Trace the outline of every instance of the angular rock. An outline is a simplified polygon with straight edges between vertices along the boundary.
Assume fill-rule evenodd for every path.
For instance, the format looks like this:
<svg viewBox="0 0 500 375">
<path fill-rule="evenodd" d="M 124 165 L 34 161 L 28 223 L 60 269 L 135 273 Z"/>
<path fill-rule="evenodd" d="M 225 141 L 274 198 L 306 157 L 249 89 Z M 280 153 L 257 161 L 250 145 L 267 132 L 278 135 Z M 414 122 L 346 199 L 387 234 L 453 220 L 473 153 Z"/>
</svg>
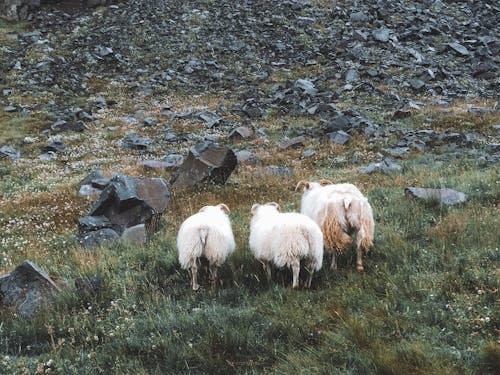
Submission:
<svg viewBox="0 0 500 375">
<path fill-rule="evenodd" d="M 59 120 L 52 124 L 51 126 L 51 130 L 55 132 L 63 132 L 67 131 L 82 132 L 86 130 L 88 130 L 88 128 L 83 121 L 80 121 L 68 122 L 64 120 Z"/>
<path fill-rule="evenodd" d="M 205 111 L 198 114 L 199 118 L 205 122 L 208 128 L 211 128 L 220 123 L 222 119 L 222 117 L 214 111 Z"/>
<path fill-rule="evenodd" d="M 366 174 L 370 174 L 378 172 L 389 174 L 393 172 L 399 171 L 401 170 L 401 166 L 395 162 L 390 158 L 385 158 L 384 160 L 380 162 L 372 163 L 365 167 L 360 169 L 360 173 Z"/>
<path fill-rule="evenodd" d="M 341 130 L 338 131 L 325 134 L 327 138 L 330 142 L 342 145 L 346 144 L 352 138 L 347 133 Z"/>
<path fill-rule="evenodd" d="M 414 187 L 407 187 L 404 191 L 406 198 L 415 198 L 422 199 L 435 200 L 441 204 L 452 205 L 465 202 L 467 198 L 466 194 L 457 191 L 452 189 L 447 188 L 441 189 L 422 188 Z"/>
<path fill-rule="evenodd" d="M 386 28 L 379 28 L 381 29 L 377 29 L 372 32 L 373 37 L 378 41 L 383 42 L 389 42 L 390 30 Z"/>
<path fill-rule="evenodd" d="M 118 233 L 112 229 L 108 228 L 104 228 L 106 229 L 102 229 L 84 234 L 80 239 L 81 244 L 83 248 L 88 249 L 94 249 L 100 247 L 105 246 L 117 241 L 120 237 Z"/>
<path fill-rule="evenodd" d="M 42 146 L 41 148 L 42 152 L 46 152 L 46 153 L 50 152 L 57 153 L 64 151 L 66 149 L 66 145 L 61 141 L 54 141 L 45 146 Z"/>
<path fill-rule="evenodd" d="M 359 75 L 357 70 L 355 69 L 350 69 L 346 72 L 345 79 L 346 83 L 351 83 L 355 82 L 359 80 Z"/>
<path fill-rule="evenodd" d="M 457 52 L 461 55 L 464 56 L 468 56 L 469 54 L 469 52 L 466 47 L 465 47 L 457 42 L 453 42 L 455 43 L 450 43 L 448 44 L 450 48 Z"/>
<path fill-rule="evenodd" d="M 152 143 L 152 139 L 151 139 L 147 137 L 141 137 L 139 136 L 135 133 L 128 133 L 122 140 L 122 146 L 127 149 L 136 150 L 146 150 L 151 143 Z"/>
<path fill-rule="evenodd" d="M 262 169 L 259 174 L 262 175 L 282 176 L 286 177 L 289 176 L 293 176 L 295 173 L 293 169 L 293 168 L 282 166 L 270 165 L 272 166 L 267 166 Z"/>
<path fill-rule="evenodd" d="M 0 147 L 0 159 L 6 159 L 15 160 L 20 158 L 21 156 L 20 152 L 14 148 L 10 146 L 4 146 Z"/>
<path fill-rule="evenodd" d="M 305 93 L 311 96 L 315 96 L 318 92 L 318 90 L 315 86 L 314 83 L 308 80 L 304 79 L 299 79 L 295 82 L 295 86 L 302 89 Z"/>
<path fill-rule="evenodd" d="M 192 148 L 176 174 L 171 180 L 173 187 L 180 187 L 193 186 L 202 183 L 207 183 L 224 184 L 237 165 L 237 158 L 233 151 L 227 147 L 211 142 L 206 141 L 198 143 Z"/>
<path fill-rule="evenodd" d="M 89 216 L 105 216 L 112 224 L 114 229 L 121 234 L 127 228 L 140 224 L 146 224 L 151 220 L 164 212 L 168 205 L 170 197 L 167 182 L 161 178 L 139 178 L 121 175 L 116 175 L 111 180 L 104 190 L 99 198 L 92 206 L 89 211 Z"/>
<path fill-rule="evenodd" d="M 239 126 L 231 131 L 228 136 L 228 138 L 232 140 L 241 139 L 251 138 L 254 134 L 254 130 L 250 127 L 244 126 Z"/>
<path fill-rule="evenodd" d="M 15 106 L 9 105 L 7 106 L 5 106 L 3 110 L 6 112 L 10 113 L 13 112 L 15 112 L 19 109 Z"/>
<path fill-rule="evenodd" d="M 82 184 L 79 190 L 78 195 L 84 197 L 90 197 L 97 196 L 101 194 L 102 190 L 94 187 L 90 185 L 86 184 L 83 185 Z"/>
<path fill-rule="evenodd" d="M 147 241 L 147 233 L 146 229 L 145 224 L 139 224 L 132 227 L 126 228 L 123 233 L 121 237 L 122 242 L 123 241 L 130 242 L 137 244 L 145 244 Z"/>
<path fill-rule="evenodd" d="M 151 160 L 146 160 L 148 161 L 143 161 L 138 164 L 146 170 L 165 170 L 171 165 L 168 163 L 163 161 Z"/>
<path fill-rule="evenodd" d="M 10 273 L 6 275 L 0 276 L 0 306 L 14 306 L 23 318 L 32 318 L 40 311 L 50 306 L 55 296 L 60 290 L 59 286 L 50 278 L 48 274 L 31 261 L 27 260 L 18 266 Z"/>
<path fill-rule="evenodd" d="M 79 219 L 78 224 L 78 228 L 80 235 L 82 235 L 101 229 L 108 228 L 112 228 L 113 224 L 107 217 L 103 216 L 86 216 Z"/>
<path fill-rule="evenodd" d="M 255 155 L 251 152 L 247 150 L 240 150 L 235 153 L 235 154 L 237 158 L 238 165 L 244 164 L 248 164 L 253 165 L 262 163 L 262 160 Z"/>
<path fill-rule="evenodd" d="M 299 136 L 290 139 L 287 141 L 279 145 L 280 150 L 295 149 L 302 148 L 304 147 L 304 143 L 303 143 L 305 139 L 303 136 Z"/>
<path fill-rule="evenodd" d="M 179 168 L 182 164 L 184 160 L 184 156 L 181 154 L 174 153 L 170 153 L 163 157 L 163 159 L 166 164 L 166 169 L 175 169 Z"/>
</svg>

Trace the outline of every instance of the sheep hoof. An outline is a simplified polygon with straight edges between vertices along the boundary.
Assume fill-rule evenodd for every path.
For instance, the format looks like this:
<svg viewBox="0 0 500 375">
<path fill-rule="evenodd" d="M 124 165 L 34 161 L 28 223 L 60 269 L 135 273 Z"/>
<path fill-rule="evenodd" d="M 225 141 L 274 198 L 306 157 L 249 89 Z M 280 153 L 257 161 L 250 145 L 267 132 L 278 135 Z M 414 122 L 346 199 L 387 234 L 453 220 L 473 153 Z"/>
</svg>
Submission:
<svg viewBox="0 0 500 375">
<path fill-rule="evenodd" d="M 357 265 L 356 270 L 357 268 L 357 272 L 364 272 L 364 267 L 361 265 Z"/>
<path fill-rule="evenodd" d="M 199 285 L 193 285 L 192 289 L 194 290 L 192 291 L 197 291 L 199 289 Z"/>
</svg>

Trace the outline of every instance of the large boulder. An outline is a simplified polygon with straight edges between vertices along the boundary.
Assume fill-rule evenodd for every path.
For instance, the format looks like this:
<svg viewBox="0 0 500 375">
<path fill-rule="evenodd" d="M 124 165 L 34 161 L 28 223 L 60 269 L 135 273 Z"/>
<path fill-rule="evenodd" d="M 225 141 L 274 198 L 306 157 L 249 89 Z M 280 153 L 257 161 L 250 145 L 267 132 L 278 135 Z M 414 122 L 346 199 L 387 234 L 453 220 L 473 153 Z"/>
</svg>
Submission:
<svg viewBox="0 0 500 375">
<path fill-rule="evenodd" d="M 22 317 L 31 318 L 39 311 L 49 306 L 55 296 L 60 290 L 59 286 L 49 277 L 49 275 L 28 259 L 18 266 L 10 273 L 0 277 L 0 306 L 8 306 L 15 307 Z"/>
<path fill-rule="evenodd" d="M 407 187 L 404 191 L 406 197 L 412 199 L 421 199 L 432 200 L 436 201 L 441 204 L 452 205 L 465 202 L 467 198 L 466 194 L 452 189 L 447 188 L 439 189 L 426 188 L 412 187 Z"/>
<path fill-rule="evenodd" d="M 182 187 L 193 186 L 202 183 L 207 183 L 224 184 L 237 165 L 237 158 L 234 152 L 228 147 L 207 141 L 197 143 L 191 150 L 171 182 L 173 187 Z"/>
<path fill-rule="evenodd" d="M 120 238 L 137 242 L 145 242 L 147 231 L 148 235 L 155 230 L 159 218 L 168 206 L 170 195 L 167 182 L 161 178 L 143 178 L 121 175 L 116 175 L 108 182 L 97 201 L 92 205 L 87 216 L 79 220 L 79 231 L 82 245 L 87 248 L 97 247 L 114 241 Z"/>
</svg>

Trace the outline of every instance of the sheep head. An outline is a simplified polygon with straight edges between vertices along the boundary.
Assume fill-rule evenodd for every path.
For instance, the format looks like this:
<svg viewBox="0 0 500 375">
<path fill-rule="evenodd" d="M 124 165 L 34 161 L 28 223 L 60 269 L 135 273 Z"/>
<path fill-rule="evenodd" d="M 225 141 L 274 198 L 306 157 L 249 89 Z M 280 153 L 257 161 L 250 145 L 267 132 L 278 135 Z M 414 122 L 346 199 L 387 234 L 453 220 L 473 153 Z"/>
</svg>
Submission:
<svg viewBox="0 0 500 375">
<path fill-rule="evenodd" d="M 251 209 L 251 213 L 252 215 L 256 215 L 257 211 L 260 207 L 267 206 L 274 207 L 278 212 L 280 211 L 280 207 L 278 203 L 274 202 L 269 202 L 263 205 L 257 203 L 253 205 Z"/>
<path fill-rule="evenodd" d="M 266 204 L 266 205 L 275 207 L 277 211 L 280 211 L 281 209 L 279 204 L 275 202 L 269 202 L 267 203 Z"/>
</svg>

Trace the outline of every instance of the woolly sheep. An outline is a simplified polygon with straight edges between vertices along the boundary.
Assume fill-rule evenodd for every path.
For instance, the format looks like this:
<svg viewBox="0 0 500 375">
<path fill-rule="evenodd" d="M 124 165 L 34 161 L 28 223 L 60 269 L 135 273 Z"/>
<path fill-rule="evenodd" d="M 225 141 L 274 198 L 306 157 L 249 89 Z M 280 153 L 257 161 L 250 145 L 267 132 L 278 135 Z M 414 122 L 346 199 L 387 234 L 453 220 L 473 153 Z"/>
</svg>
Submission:
<svg viewBox="0 0 500 375">
<path fill-rule="evenodd" d="M 334 184 L 327 180 L 322 180 L 315 182 L 299 181 L 296 190 L 304 186 L 301 202 L 301 212 L 311 218 L 320 226 L 324 236 L 326 250 L 332 253 L 332 269 L 337 269 L 336 253 L 341 253 L 350 246 L 352 241 L 349 233 L 356 232 L 357 242 L 357 254 L 356 267 L 358 272 L 363 272 L 362 251 L 368 252 L 373 245 L 374 231 L 374 222 L 372 209 L 368 201 L 355 185 L 349 184 Z"/>
<path fill-rule="evenodd" d="M 192 278 L 192 290 L 198 290 L 199 286 L 197 282 L 197 273 L 200 256 L 205 258 L 209 261 L 210 279 L 214 284 L 217 278 L 217 268 L 221 266 L 229 255 L 235 251 L 235 243 L 230 221 L 228 216 L 229 208 L 223 203 L 216 206 L 206 206 L 200 209 L 200 211 L 186 219 L 182 224 L 179 230 L 177 238 L 177 245 L 179 256 L 179 261 L 182 268 L 190 270 Z"/>
<path fill-rule="evenodd" d="M 293 288 L 297 288 L 299 284 L 300 261 L 305 259 L 308 273 L 306 288 L 310 287 L 313 273 L 322 268 L 323 248 L 323 236 L 319 227 L 313 220 L 306 216 L 298 213 L 280 213 L 278 203 L 271 202 L 263 205 L 254 204 L 251 210 L 253 216 L 251 221 L 249 242 L 250 248 L 255 257 L 262 263 L 269 280 L 271 275 L 270 264 L 271 260 L 279 269 L 285 266 L 291 267 L 293 272 Z"/>
</svg>

